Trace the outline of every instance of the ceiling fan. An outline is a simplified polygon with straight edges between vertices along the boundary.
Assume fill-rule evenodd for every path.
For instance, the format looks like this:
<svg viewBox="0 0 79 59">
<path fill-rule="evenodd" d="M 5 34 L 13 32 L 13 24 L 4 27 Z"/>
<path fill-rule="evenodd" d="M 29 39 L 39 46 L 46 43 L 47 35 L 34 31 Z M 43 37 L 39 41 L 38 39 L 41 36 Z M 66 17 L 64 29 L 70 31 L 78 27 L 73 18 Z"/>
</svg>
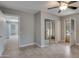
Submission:
<svg viewBox="0 0 79 59">
<path fill-rule="evenodd" d="M 70 4 L 72 4 L 78 1 L 57 1 L 59 4 L 59 6 L 53 7 L 48 8 L 48 10 L 56 8 L 59 8 L 58 14 L 59 13 L 63 10 L 67 10 L 65 9 L 69 8 L 74 10 L 78 8 L 79 7 L 70 6 Z"/>
</svg>

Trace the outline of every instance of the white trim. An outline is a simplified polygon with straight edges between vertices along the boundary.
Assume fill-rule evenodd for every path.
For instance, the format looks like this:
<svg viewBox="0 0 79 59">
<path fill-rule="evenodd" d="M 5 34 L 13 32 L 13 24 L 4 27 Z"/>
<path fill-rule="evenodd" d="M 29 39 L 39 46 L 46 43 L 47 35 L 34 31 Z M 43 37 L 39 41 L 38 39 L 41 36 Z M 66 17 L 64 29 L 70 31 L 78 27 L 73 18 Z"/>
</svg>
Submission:
<svg viewBox="0 0 79 59">
<path fill-rule="evenodd" d="M 43 45 L 39 47 L 41 47 L 42 48 L 46 46 L 44 45 Z"/>
<path fill-rule="evenodd" d="M 75 28 L 75 44 L 77 40 L 76 35 L 76 19 L 74 19 L 75 23 L 74 26 L 75 24 L 74 28 L 75 26 L 74 30 Z"/>
<path fill-rule="evenodd" d="M 76 44 L 76 19 L 73 17 L 71 17 L 69 18 L 74 20 L 74 35 L 75 41 L 74 39 L 74 44 Z"/>
<path fill-rule="evenodd" d="M 34 44 L 37 45 L 37 46 L 43 48 L 41 47 L 45 47 L 45 45 L 40 45 L 37 43 Z"/>
<path fill-rule="evenodd" d="M 4 15 L 7 16 L 13 16 L 18 17 L 18 47 L 20 47 L 20 33 L 21 35 L 20 28 L 20 15 L 12 14 L 8 13 Z"/>
<path fill-rule="evenodd" d="M 36 46 L 43 48 L 41 47 L 45 47 L 43 44 L 42 46 L 36 43 L 33 42 L 28 44 L 22 45 L 20 45 L 21 49 L 22 47 L 26 47 L 32 45 L 38 45 Z"/>
<path fill-rule="evenodd" d="M 42 47 L 37 43 L 34 44 L 37 45 L 38 47 Z"/>
<path fill-rule="evenodd" d="M 75 44 L 79 46 L 79 43 L 75 43 Z"/>
<path fill-rule="evenodd" d="M 36 44 L 33 42 L 32 43 L 21 45 L 19 46 L 21 47 L 25 47 Z"/>
<path fill-rule="evenodd" d="M 4 48 L 0 50 L 0 55 L 1 57 L 4 51 Z"/>
</svg>

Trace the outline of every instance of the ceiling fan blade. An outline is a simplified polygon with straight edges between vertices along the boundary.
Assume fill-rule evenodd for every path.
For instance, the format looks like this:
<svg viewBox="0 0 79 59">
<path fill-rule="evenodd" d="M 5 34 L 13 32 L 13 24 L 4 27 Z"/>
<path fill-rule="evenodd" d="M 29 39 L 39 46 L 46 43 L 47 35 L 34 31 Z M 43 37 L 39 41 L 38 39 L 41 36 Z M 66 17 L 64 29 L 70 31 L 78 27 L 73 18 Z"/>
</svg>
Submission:
<svg viewBox="0 0 79 59">
<path fill-rule="evenodd" d="M 60 4 L 61 1 L 56 1 Z"/>
<path fill-rule="evenodd" d="M 71 1 L 67 4 L 71 4 L 76 2 L 78 1 Z"/>
<path fill-rule="evenodd" d="M 57 12 L 60 13 L 62 11 L 60 10 Z"/>
<path fill-rule="evenodd" d="M 69 6 L 68 7 L 68 8 L 73 9 L 74 9 L 74 10 L 78 8 L 79 7 Z"/>
<path fill-rule="evenodd" d="M 47 8 L 50 9 L 58 8 L 58 6 L 54 7 Z"/>
</svg>

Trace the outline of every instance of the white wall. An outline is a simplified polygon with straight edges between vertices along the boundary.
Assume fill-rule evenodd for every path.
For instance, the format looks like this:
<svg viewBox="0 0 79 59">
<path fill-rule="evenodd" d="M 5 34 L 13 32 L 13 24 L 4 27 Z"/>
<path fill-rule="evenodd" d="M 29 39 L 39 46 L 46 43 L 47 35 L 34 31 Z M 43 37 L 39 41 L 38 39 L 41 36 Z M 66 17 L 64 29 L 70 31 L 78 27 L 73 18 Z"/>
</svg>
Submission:
<svg viewBox="0 0 79 59">
<path fill-rule="evenodd" d="M 48 19 L 55 20 L 55 38 L 56 36 L 55 41 L 58 42 L 61 40 L 61 23 L 60 25 L 61 21 L 60 23 L 60 17 L 50 14 L 46 12 L 41 12 L 41 44 L 42 46 L 45 45 L 45 21 L 44 23 L 45 19 Z"/>
<path fill-rule="evenodd" d="M 45 19 L 48 19 L 55 20 L 55 29 L 56 41 L 57 42 L 61 40 L 61 29 L 60 18 L 57 16 L 52 15 L 45 12 L 39 12 L 35 15 L 38 15 L 34 18 L 36 18 L 35 22 L 36 20 L 35 24 L 36 22 L 37 24 L 35 29 L 37 28 L 38 30 L 39 31 L 35 30 L 36 31 L 37 35 L 36 33 L 36 40 L 39 41 L 39 45 L 42 47 L 46 46 L 45 45 Z"/>
<path fill-rule="evenodd" d="M 58 41 L 60 41 L 61 38 L 61 33 L 60 33 L 61 31 L 60 30 L 61 29 L 61 26 L 60 26 L 60 18 L 57 16 L 52 15 L 45 12 L 39 12 L 37 14 L 34 15 L 32 13 L 29 13 L 27 12 L 27 13 L 26 12 L 20 12 L 21 11 L 11 10 L 11 9 L 7 9 L 7 8 L 1 8 L 1 9 L 5 14 L 13 14 L 13 15 L 17 15 L 20 16 L 20 38 L 19 38 L 20 46 L 25 46 L 31 43 L 35 42 L 37 44 L 41 46 L 45 46 L 45 33 L 44 32 L 45 32 L 45 24 L 44 24 L 44 21 L 45 19 L 51 19 L 51 20 L 55 20 L 56 25 L 55 26 L 56 28 L 55 29 L 56 29 L 56 34 L 55 35 L 56 35 L 56 41 L 58 42 Z M 34 19 L 34 17 L 37 17 Z M 36 31 L 35 29 L 37 29 Z M 36 23 L 34 24 L 34 23 Z M 38 27 L 36 28 L 36 27 Z M 36 32 L 38 32 L 36 33 Z M 37 33 L 39 33 L 37 34 Z M 36 20 L 35 20 L 36 19 Z M 34 29 L 35 28 L 35 29 Z M 36 33 L 36 34 L 35 33 Z"/>
<path fill-rule="evenodd" d="M 4 50 L 6 42 L 5 35 L 5 29 L 6 23 L 5 22 L 5 18 L 4 14 L 0 11 L 0 56 L 1 56 Z"/>
<path fill-rule="evenodd" d="M 34 15 L 30 13 L 26 12 L 28 13 L 24 12 L 22 12 L 18 11 L 5 8 L 0 8 L 5 14 L 8 14 L 20 16 L 20 30 L 19 28 L 20 32 L 19 35 L 20 33 L 19 43 L 20 41 L 20 46 L 24 46 L 34 42 Z"/>
<path fill-rule="evenodd" d="M 61 40 L 64 41 L 64 20 L 61 16 L 60 20 L 61 22 Z"/>
<path fill-rule="evenodd" d="M 20 30 L 21 34 L 20 37 L 21 35 L 20 40 L 20 44 L 22 45 L 29 44 L 34 42 L 34 15 L 29 13 L 25 13 L 27 14 L 22 14 L 20 18 L 21 19 L 20 22 Z"/>
<path fill-rule="evenodd" d="M 39 12 L 35 14 L 35 43 L 40 46 L 41 46 L 41 13 Z"/>
</svg>

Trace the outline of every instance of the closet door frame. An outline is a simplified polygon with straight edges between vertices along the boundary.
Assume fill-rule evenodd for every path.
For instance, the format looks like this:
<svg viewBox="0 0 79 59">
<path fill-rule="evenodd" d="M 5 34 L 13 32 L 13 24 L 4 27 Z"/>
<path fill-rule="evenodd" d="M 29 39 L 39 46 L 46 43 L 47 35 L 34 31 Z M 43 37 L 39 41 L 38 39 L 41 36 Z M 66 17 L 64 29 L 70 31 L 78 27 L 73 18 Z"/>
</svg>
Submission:
<svg viewBox="0 0 79 59">
<path fill-rule="evenodd" d="M 52 26 L 54 21 L 55 23 L 55 20 L 45 19 L 45 40 L 48 40 L 49 40 L 49 45 L 51 41 L 50 30 L 50 21 L 52 24 Z M 49 38 L 47 39 L 46 36 L 46 28 L 47 30 L 46 26 L 46 22 L 49 22 Z M 55 25 L 54 23 L 54 27 L 55 29 Z M 53 36 L 53 31 L 52 34 Z M 52 27 L 53 30 L 53 26 Z M 55 30 L 54 29 L 54 31 L 55 31 Z M 55 35 L 55 32 L 54 33 Z"/>
</svg>

